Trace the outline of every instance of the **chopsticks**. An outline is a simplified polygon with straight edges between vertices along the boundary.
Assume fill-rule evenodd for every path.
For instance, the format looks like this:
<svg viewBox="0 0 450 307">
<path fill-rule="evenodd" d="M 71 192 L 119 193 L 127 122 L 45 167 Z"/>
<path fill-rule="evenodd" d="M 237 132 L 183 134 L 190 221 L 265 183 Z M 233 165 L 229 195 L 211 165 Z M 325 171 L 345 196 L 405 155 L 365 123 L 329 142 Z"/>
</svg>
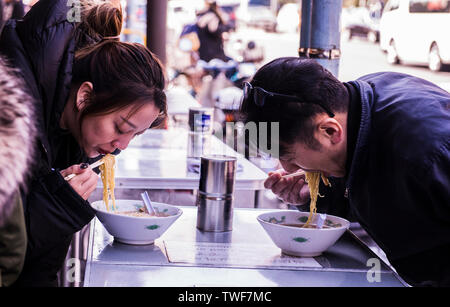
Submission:
<svg viewBox="0 0 450 307">
<path fill-rule="evenodd" d="M 290 174 L 288 174 L 281 177 L 282 178 L 288 178 L 295 177 L 300 175 L 304 175 L 305 173 L 305 171 L 301 170 L 298 171 Z"/>
<path fill-rule="evenodd" d="M 89 165 L 90 168 L 93 169 L 103 164 L 104 162 L 102 158 L 101 160 L 100 160 Z M 77 175 L 78 174 L 71 174 L 65 177 L 64 176 L 64 180 L 69 181 Z"/>
</svg>

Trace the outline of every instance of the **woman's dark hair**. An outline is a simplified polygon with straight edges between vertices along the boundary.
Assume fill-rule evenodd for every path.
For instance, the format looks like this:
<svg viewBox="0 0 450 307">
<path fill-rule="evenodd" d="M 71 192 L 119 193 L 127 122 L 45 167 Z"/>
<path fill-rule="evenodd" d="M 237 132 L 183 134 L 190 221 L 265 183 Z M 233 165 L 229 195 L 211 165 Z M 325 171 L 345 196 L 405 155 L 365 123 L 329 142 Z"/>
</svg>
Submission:
<svg viewBox="0 0 450 307">
<path fill-rule="evenodd" d="M 348 94 L 344 84 L 337 80 L 333 75 L 314 60 L 291 57 L 285 57 L 274 60 L 260 68 L 254 76 L 251 82 L 252 87 L 260 87 L 267 91 L 287 95 L 295 96 L 306 103 L 283 101 L 278 101 L 274 98 L 268 98 L 262 107 L 255 104 L 253 95 L 243 101 L 240 111 L 244 122 L 255 122 L 257 126 L 261 122 L 278 122 L 280 130 L 280 153 L 281 157 L 284 152 L 283 143 L 288 145 L 298 142 L 304 143 L 313 149 L 318 149 L 318 143 L 314 136 L 314 130 L 313 119 L 315 115 L 326 112 L 318 103 L 323 104 L 334 113 L 348 111 Z M 275 145 L 270 143 L 270 138 L 268 147 Z"/>
<path fill-rule="evenodd" d="M 144 46 L 137 43 L 128 43 L 118 41 L 122 26 L 122 10 L 110 3 L 105 2 L 86 11 L 83 16 L 83 21 L 80 25 L 80 30 L 87 36 L 98 43 L 87 44 L 85 40 L 79 40 L 78 45 L 83 47 L 76 51 L 72 75 L 72 89 L 76 89 L 84 82 L 91 82 L 93 86 L 93 92 L 86 103 L 86 107 L 82 111 L 80 119 L 80 125 L 84 117 L 107 114 L 128 107 L 132 103 L 137 105 L 133 112 L 137 112 L 140 106 L 151 102 L 160 110 L 160 114 L 151 127 L 159 127 L 164 121 L 167 116 L 167 105 L 164 91 L 165 85 L 165 77 L 162 65 L 155 55 Z"/>
</svg>

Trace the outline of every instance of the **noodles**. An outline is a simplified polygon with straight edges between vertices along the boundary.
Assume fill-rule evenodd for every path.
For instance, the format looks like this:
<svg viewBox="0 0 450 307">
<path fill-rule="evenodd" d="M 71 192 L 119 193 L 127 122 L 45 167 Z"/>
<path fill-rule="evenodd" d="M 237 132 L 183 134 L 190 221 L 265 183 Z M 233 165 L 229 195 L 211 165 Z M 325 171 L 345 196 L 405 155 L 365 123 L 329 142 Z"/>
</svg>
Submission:
<svg viewBox="0 0 450 307">
<path fill-rule="evenodd" d="M 102 158 L 104 162 L 99 168 L 101 172 L 101 177 L 103 184 L 103 200 L 106 206 L 107 211 L 109 211 L 109 199 L 111 198 L 113 205 L 113 209 L 116 210 L 115 204 L 114 189 L 115 185 L 114 178 L 114 171 L 115 159 L 113 155 L 109 154 Z"/>
<path fill-rule="evenodd" d="M 109 199 L 111 198 L 113 205 L 113 209 L 116 209 L 115 203 L 114 190 L 115 185 L 114 178 L 114 171 L 115 159 L 114 155 L 109 154 L 102 158 L 103 164 L 99 168 L 101 172 L 101 177 L 103 184 L 103 200 L 106 206 L 107 211 L 109 211 Z"/>
<path fill-rule="evenodd" d="M 308 227 L 313 217 L 317 212 L 316 204 L 318 196 L 322 197 L 319 193 L 319 189 L 320 179 L 322 179 L 323 183 L 327 186 L 331 186 L 331 185 L 327 178 L 320 172 L 306 172 L 305 175 L 305 179 L 308 184 L 310 191 L 310 199 L 311 197 L 310 206 L 310 213 L 307 221 L 304 225 L 303 227 Z"/>
</svg>

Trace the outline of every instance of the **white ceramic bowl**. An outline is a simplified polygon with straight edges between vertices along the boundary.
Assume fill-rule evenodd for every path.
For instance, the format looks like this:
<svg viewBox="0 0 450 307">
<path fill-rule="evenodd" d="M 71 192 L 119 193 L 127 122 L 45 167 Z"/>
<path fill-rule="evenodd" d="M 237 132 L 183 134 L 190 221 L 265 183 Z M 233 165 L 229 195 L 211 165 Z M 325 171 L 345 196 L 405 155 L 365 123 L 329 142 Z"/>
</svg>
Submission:
<svg viewBox="0 0 450 307">
<path fill-rule="evenodd" d="M 294 256 L 312 257 L 317 256 L 334 244 L 342 235 L 350 225 L 349 221 L 339 217 L 327 215 L 324 225 L 324 227 L 328 226 L 330 228 L 303 228 L 281 225 L 284 224 L 304 224 L 309 216 L 309 212 L 301 212 L 292 210 L 290 211 L 282 211 L 270 212 L 259 215 L 257 219 L 270 237 L 276 246 L 280 248 L 284 254 Z M 317 214 L 311 224 L 316 224 Z"/>
<path fill-rule="evenodd" d="M 174 206 L 162 203 L 152 202 L 153 206 L 157 212 L 162 212 L 170 215 L 166 217 L 148 216 L 150 217 L 138 217 L 116 214 L 112 211 L 107 212 L 103 201 L 96 201 L 90 205 L 95 209 L 98 218 L 107 230 L 118 242 L 135 245 L 145 245 L 154 243 L 154 240 L 160 237 L 182 214 L 182 210 Z M 122 212 L 133 211 L 137 211 L 144 206 L 143 201 L 139 200 L 116 200 L 116 210 Z M 110 205 L 110 210 L 112 209 L 112 205 Z"/>
</svg>

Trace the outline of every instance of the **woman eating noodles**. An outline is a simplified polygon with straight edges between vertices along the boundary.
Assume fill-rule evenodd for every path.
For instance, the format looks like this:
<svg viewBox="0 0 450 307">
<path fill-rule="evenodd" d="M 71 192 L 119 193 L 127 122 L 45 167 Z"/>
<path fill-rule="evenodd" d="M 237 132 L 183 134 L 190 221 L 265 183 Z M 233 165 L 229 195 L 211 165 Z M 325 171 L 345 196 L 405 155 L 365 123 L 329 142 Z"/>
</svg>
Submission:
<svg viewBox="0 0 450 307">
<path fill-rule="evenodd" d="M 35 110 L 38 129 L 36 152 L 27 191 L 22 192 L 28 239 L 27 251 L 24 268 L 15 286 L 57 286 L 57 273 L 65 259 L 73 234 L 82 229 L 95 215 L 87 200 L 96 187 L 99 176 L 86 164 L 91 159 L 126 148 L 133 137 L 149 128 L 160 125 L 165 118 L 167 109 L 164 91 L 165 81 L 162 64 L 144 45 L 120 42 L 119 37 L 122 25 L 122 9 L 108 2 L 81 1 L 80 22 L 70 21 L 68 12 L 72 9 L 64 0 L 40 0 L 21 21 L 10 20 L 5 26 L 0 38 L 0 53 L 4 55 L 25 81 L 26 89 L 36 100 Z M 70 174 L 77 174 L 71 180 L 63 179 Z"/>
</svg>

